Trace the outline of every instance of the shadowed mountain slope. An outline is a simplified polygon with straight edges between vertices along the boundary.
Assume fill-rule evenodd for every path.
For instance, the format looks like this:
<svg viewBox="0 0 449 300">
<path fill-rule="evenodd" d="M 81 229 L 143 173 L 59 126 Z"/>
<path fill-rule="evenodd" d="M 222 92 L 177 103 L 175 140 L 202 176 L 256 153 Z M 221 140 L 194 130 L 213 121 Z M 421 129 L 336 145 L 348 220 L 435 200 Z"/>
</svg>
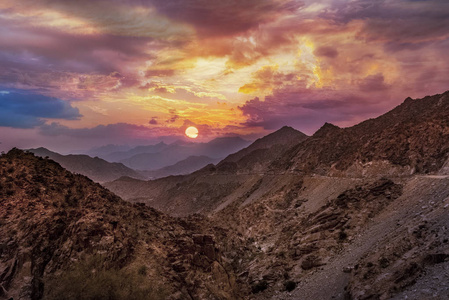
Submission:
<svg viewBox="0 0 449 300">
<path fill-rule="evenodd" d="M 189 157 L 174 164 L 160 169 L 156 170 L 141 171 L 140 173 L 146 177 L 150 179 L 155 179 L 175 175 L 185 175 L 191 173 L 200 169 L 210 164 L 218 163 L 219 159 L 215 159 L 205 156 L 189 156 Z"/>
<path fill-rule="evenodd" d="M 200 217 L 192 221 L 171 218 L 151 208 L 126 202 L 84 176 L 72 174 L 64 169 L 56 162 L 14 149 L 0 158 L 0 298 L 5 299 L 113 299 L 236 299 L 240 298 L 234 276 L 223 260 L 213 235 L 197 231 L 203 222 Z"/>
<path fill-rule="evenodd" d="M 117 179 L 123 176 L 127 176 L 135 178 L 144 178 L 144 176 L 120 163 L 111 163 L 97 157 L 93 158 L 86 155 L 62 155 L 51 151 L 45 148 L 39 148 L 35 149 L 30 149 L 29 151 L 40 157 L 48 157 L 62 165 L 65 168 L 72 172 L 81 174 L 87 176 L 93 180 L 100 183 Z"/>
</svg>

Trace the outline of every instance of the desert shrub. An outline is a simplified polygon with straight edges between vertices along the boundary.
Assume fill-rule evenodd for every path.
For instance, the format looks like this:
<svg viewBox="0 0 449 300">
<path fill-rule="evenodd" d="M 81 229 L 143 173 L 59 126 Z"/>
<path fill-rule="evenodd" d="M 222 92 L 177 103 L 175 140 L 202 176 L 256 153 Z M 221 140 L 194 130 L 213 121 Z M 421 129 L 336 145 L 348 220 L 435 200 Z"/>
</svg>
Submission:
<svg viewBox="0 0 449 300">
<path fill-rule="evenodd" d="M 78 203 L 78 198 L 74 195 L 73 195 L 71 190 L 68 190 L 66 194 L 65 195 L 65 201 L 69 206 L 73 207 L 77 205 Z"/>
<path fill-rule="evenodd" d="M 141 265 L 143 266 L 139 267 L 138 272 L 139 275 L 143 275 L 143 276 L 147 275 L 147 267 L 145 265 Z"/>
<path fill-rule="evenodd" d="M 348 236 L 346 232 L 344 231 L 340 231 L 338 237 L 340 241 L 342 241 L 346 240 Z"/>
<path fill-rule="evenodd" d="M 388 259 L 384 257 L 382 257 L 379 261 L 379 266 L 382 268 L 387 268 L 389 265 L 390 264 Z"/>
<path fill-rule="evenodd" d="M 263 280 L 261 280 L 251 286 L 251 290 L 253 294 L 258 293 L 263 291 L 267 289 L 268 288 L 268 284 L 267 281 Z"/>
<path fill-rule="evenodd" d="M 296 287 L 296 282 L 289 280 L 284 283 L 285 290 L 289 292 L 293 291 Z"/>
<path fill-rule="evenodd" d="M 104 259 L 98 256 L 95 256 L 78 263 L 70 270 L 64 272 L 58 276 L 54 276 L 45 282 L 44 296 L 44 300 L 57 300 L 61 299 L 72 300 L 82 299 L 89 300 L 153 300 L 166 299 L 169 295 L 163 288 L 148 281 L 147 277 L 139 274 L 135 271 L 114 268 L 106 269 Z"/>
</svg>

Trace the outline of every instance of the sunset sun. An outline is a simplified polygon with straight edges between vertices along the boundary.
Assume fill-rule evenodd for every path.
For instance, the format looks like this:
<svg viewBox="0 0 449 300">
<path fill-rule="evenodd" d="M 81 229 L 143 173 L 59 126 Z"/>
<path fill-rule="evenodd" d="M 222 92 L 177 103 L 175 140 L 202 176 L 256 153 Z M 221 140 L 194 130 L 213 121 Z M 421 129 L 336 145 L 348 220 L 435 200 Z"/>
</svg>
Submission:
<svg viewBox="0 0 449 300">
<path fill-rule="evenodd" d="M 197 138 L 199 133 L 197 128 L 192 126 L 191 126 L 187 128 L 185 132 L 186 136 L 193 139 Z"/>
</svg>

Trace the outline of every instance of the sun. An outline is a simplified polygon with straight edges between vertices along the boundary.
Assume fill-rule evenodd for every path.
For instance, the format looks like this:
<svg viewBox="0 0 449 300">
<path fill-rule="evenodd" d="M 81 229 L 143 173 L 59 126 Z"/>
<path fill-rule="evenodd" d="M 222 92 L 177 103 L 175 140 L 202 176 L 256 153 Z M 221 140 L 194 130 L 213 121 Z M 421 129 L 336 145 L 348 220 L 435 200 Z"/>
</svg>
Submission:
<svg viewBox="0 0 449 300">
<path fill-rule="evenodd" d="M 188 127 L 185 131 L 186 136 L 190 138 L 194 138 L 193 139 L 198 137 L 198 133 L 199 133 L 197 128 L 192 126 Z"/>
</svg>

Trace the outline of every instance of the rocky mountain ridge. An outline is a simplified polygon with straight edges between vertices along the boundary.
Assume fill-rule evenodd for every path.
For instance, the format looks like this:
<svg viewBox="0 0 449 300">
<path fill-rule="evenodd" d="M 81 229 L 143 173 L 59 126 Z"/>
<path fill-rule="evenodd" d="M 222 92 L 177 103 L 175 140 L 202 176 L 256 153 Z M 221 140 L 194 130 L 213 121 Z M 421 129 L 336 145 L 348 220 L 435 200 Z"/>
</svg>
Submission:
<svg viewBox="0 0 449 300">
<path fill-rule="evenodd" d="M 9 299 L 141 299 L 240 299 L 238 286 L 232 271 L 222 256 L 212 230 L 200 229 L 205 221 L 198 217 L 191 221 L 172 218 L 151 208 L 126 202 L 84 176 L 72 174 L 53 161 L 35 156 L 16 149 L 0 157 L 0 298 Z"/>
</svg>

